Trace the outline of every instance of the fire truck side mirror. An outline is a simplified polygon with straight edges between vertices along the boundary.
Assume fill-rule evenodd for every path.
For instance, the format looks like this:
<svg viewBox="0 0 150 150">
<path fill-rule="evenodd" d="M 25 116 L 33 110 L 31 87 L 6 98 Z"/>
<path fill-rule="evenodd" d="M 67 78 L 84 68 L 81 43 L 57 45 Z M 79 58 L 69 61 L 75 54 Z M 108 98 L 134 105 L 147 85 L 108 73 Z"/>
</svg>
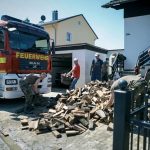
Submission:
<svg viewBox="0 0 150 150">
<path fill-rule="evenodd" d="M 51 54 L 54 55 L 55 53 L 55 44 L 53 40 L 51 48 Z"/>
</svg>

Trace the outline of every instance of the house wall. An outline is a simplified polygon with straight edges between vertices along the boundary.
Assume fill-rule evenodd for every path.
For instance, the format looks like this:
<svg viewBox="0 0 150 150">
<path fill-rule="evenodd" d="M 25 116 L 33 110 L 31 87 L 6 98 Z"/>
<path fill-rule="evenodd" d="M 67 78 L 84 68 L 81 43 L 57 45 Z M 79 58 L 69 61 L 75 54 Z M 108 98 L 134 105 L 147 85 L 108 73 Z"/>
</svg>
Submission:
<svg viewBox="0 0 150 150">
<path fill-rule="evenodd" d="M 57 45 L 64 45 L 71 44 L 82 43 L 86 43 L 90 44 L 95 45 L 95 39 L 96 39 L 95 35 L 94 35 L 92 30 L 91 30 L 86 22 L 83 18 L 82 16 L 77 16 L 79 17 L 72 18 L 65 21 L 63 21 L 58 24 L 57 33 Z M 67 42 L 66 37 L 67 32 L 71 33 L 72 37 L 71 35 L 71 41 L 68 41 Z"/>
<path fill-rule="evenodd" d="M 92 61 L 93 60 L 95 56 L 94 57 L 95 52 L 93 51 L 88 50 L 84 49 L 80 49 L 82 50 L 74 50 L 60 51 L 56 51 L 56 54 L 65 54 L 72 53 L 72 66 L 73 64 L 73 58 L 76 58 L 74 57 L 78 58 L 78 61 L 80 65 L 80 78 L 77 83 L 76 86 L 76 87 L 80 87 L 85 86 L 83 85 L 91 81 L 90 73 L 90 69 Z M 100 54 L 100 58 L 103 60 L 107 59 L 106 58 L 106 54 Z"/>
<path fill-rule="evenodd" d="M 150 46 L 150 15 L 146 15 L 142 16 L 126 18 L 124 19 L 125 35 L 124 40 L 125 38 L 124 44 L 125 42 L 125 49 L 124 53 L 127 58 L 127 61 L 125 61 L 125 68 L 128 69 L 133 69 L 135 66 L 140 52 L 141 52 Z"/>
<path fill-rule="evenodd" d="M 44 25 L 45 30 L 49 33 L 50 37 L 55 40 L 56 37 L 56 39 L 55 44 L 58 45 L 77 44 L 78 43 L 86 43 L 90 44 L 95 45 L 95 41 L 97 38 L 87 23 L 82 16 L 76 16 L 78 17 L 74 17 L 61 22 L 59 22 L 56 24 Z M 67 41 L 66 38 L 66 36 L 67 32 L 71 33 L 71 41 Z"/>
<path fill-rule="evenodd" d="M 50 38 L 54 40 L 55 41 L 57 41 L 57 39 L 55 39 L 57 32 L 57 24 L 54 25 L 50 24 L 49 25 L 45 25 L 44 28 L 49 34 Z M 56 42 L 55 45 L 57 44 Z M 52 42 L 52 41 L 51 40 L 51 42 Z"/>
</svg>

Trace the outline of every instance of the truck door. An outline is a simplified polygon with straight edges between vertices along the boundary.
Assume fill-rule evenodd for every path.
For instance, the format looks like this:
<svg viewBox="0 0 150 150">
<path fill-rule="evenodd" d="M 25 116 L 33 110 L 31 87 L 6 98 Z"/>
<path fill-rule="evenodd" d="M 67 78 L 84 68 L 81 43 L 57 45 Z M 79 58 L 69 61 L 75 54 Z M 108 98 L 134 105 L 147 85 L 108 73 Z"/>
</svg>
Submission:
<svg viewBox="0 0 150 150">
<path fill-rule="evenodd" d="M 9 58 L 8 60 L 9 53 L 6 49 L 5 44 L 6 46 L 5 36 L 5 32 L 1 27 L 0 29 L 0 73 L 6 73 L 8 69 L 8 62 Z"/>
<path fill-rule="evenodd" d="M 6 62 L 6 58 L 3 53 L 4 53 L 4 34 L 1 28 L 0 31 L 0 71 L 2 71 L 2 70 L 4 66 L 3 66 Z"/>
</svg>

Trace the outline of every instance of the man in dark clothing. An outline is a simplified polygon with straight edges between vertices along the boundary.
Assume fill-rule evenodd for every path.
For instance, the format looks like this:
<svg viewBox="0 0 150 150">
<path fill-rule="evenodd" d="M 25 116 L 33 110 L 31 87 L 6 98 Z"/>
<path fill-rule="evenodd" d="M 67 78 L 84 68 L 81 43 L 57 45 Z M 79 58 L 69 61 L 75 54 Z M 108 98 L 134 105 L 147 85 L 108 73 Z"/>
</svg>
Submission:
<svg viewBox="0 0 150 150">
<path fill-rule="evenodd" d="M 20 80 L 19 85 L 20 83 L 20 87 L 23 93 L 24 93 L 25 99 L 25 103 L 24 112 L 28 112 L 32 110 L 33 109 L 34 99 L 35 95 L 38 95 L 39 94 L 38 85 L 41 81 L 42 80 L 47 76 L 46 73 L 42 73 L 41 72 L 40 77 L 36 76 L 31 74 L 27 76 Z"/>
<path fill-rule="evenodd" d="M 102 67 L 102 81 L 106 81 L 107 83 L 108 79 L 108 62 L 109 64 L 108 60 L 110 59 L 106 58 L 106 61 L 103 62 Z"/>
<path fill-rule="evenodd" d="M 96 60 L 95 58 L 92 62 L 90 73 L 91 77 L 92 82 L 93 81 L 98 80 L 101 80 L 101 72 L 103 61 L 99 58 L 99 54 L 97 52 L 95 55 Z"/>
</svg>

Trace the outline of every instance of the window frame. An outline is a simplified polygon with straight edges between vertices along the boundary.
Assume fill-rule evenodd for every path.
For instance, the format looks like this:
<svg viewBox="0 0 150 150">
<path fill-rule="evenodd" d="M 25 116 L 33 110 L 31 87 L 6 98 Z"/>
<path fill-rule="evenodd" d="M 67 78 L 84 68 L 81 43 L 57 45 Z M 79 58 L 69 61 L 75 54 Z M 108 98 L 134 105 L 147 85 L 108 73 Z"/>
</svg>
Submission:
<svg viewBox="0 0 150 150">
<path fill-rule="evenodd" d="M 49 40 L 41 36 L 43 39 L 39 40 L 41 39 L 38 39 L 39 36 L 32 34 L 31 34 L 17 30 L 13 32 L 15 32 L 15 34 L 10 32 L 9 33 L 9 38 L 10 48 L 16 51 L 17 50 L 24 52 L 32 52 L 44 54 L 48 54 L 50 50 L 49 49 Z M 47 43 L 47 47 L 41 47 L 40 51 L 39 49 L 38 51 L 38 47 L 36 43 L 36 42 L 40 41 L 39 42 L 43 40 L 44 42 L 44 39 Z M 19 46 L 17 47 L 13 47 L 10 42 L 11 42 L 11 38 L 14 38 L 13 35 L 14 34 L 18 40 L 16 40 L 17 44 L 14 44 Z M 30 46 L 34 46 L 33 45 L 36 47 L 26 47 L 26 45 L 30 45 L 29 44 L 34 44 Z M 25 40 L 29 38 L 30 38 L 34 41 L 32 42 L 34 43 L 30 42 L 31 40 Z M 24 45 L 25 47 L 23 47 L 23 43 Z M 30 43 L 28 44 L 27 44 L 28 42 Z M 23 42 L 24 41 L 26 42 Z"/>
<path fill-rule="evenodd" d="M 67 32 L 66 35 L 66 41 L 70 42 L 71 40 L 72 42 L 72 33 L 71 32 Z"/>
</svg>

